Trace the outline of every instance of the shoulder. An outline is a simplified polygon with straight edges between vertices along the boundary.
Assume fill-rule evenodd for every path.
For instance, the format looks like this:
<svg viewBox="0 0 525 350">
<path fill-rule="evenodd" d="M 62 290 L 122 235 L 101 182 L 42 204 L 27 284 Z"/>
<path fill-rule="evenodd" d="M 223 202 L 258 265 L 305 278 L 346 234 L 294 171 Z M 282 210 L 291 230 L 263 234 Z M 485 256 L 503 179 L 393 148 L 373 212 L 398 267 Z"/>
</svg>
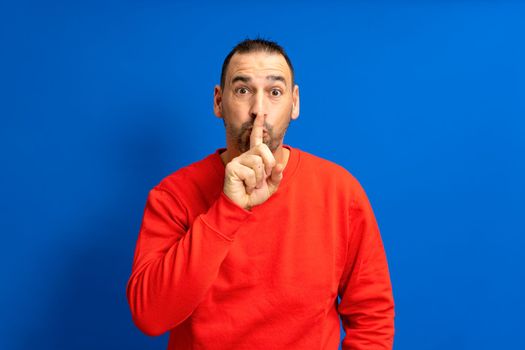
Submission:
<svg viewBox="0 0 525 350">
<path fill-rule="evenodd" d="M 162 179 L 155 189 L 166 191 L 176 195 L 182 192 L 193 192 L 193 190 L 204 189 L 217 178 L 221 176 L 219 169 L 218 170 L 220 158 L 217 152 L 215 152 L 200 160 L 183 167 L 179 169 Z"/>
<path fill-rule="evenodd" d="M 300 155 L 300 164 L 302 171 L 306 170 L 311 171 L 315 176 L 320 176 L 324 179 L 329 179 L 343 183 L 353 184 L 357 184 L 358 182 L 351 172 L 344 167 L 332 161 L 313 154 L 296 148 Z"/>
<path fill-rule="evenodd" d="M 308 177 L 308 180 L 319 186 L 327 187 L 338 193 L 351 197 L 346 199 L 361 201 L 367 197 L 362 186 L 358 180 L 349 170 L 333 161 L 321 157 L 302 150 L 296 149 L 300 155 L 300 177 L 304 176 Z"/>
<path fill-rule="evenodd" d="M 332 161 L 313 154 L 306 151 L 295 148 L 299 152 L 302 165 L 311 167 L 318 168 L 327 172 L 328 173 L 332 173 L 335 175 L 339 175 L 346 176 L 351 175 L 345 168 L 336 163 Z"/>
</svg>

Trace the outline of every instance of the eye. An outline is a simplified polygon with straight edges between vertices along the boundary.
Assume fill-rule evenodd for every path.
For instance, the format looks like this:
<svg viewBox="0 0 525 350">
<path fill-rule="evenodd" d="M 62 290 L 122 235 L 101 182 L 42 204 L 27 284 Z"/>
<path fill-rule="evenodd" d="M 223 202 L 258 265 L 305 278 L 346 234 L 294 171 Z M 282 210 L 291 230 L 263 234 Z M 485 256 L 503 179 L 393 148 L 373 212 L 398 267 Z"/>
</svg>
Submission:
<svg viewBox="0 0 525 350">
<path fill-rule="evenodd" d="M 248 93 L 250 91 L 245 87 L 241 87 L 236 89 L 236 93 L 243 95 Z"/>
<path fill-rule="evenodd" d="M 271 91 L 271 95 L 274 97 L 278 97 L 282 95 L 282 91 L 278 89 L 272 89 Z"/>
</svg>

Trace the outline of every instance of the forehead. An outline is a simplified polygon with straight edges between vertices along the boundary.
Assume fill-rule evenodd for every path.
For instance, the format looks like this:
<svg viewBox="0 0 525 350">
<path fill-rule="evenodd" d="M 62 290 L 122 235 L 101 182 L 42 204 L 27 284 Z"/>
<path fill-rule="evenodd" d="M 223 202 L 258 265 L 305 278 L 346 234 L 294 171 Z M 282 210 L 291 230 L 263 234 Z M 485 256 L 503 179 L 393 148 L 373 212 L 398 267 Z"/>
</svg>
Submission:
<svg viewBox="0 0 525 350">
<path fill-rule="evenodd" d="M 284 57 L 278 53 L 256 52 L 251 52 L 249 53 L 235 53 L 232 57 L 228 66 L 226 77 L 226 82 L 229 83 L 236 75 L 246 75 L 256 77 L 265 77 L 268 75 L 282 75 L 288 83 L 291 83 L 291 71 Z"/>
</svg>

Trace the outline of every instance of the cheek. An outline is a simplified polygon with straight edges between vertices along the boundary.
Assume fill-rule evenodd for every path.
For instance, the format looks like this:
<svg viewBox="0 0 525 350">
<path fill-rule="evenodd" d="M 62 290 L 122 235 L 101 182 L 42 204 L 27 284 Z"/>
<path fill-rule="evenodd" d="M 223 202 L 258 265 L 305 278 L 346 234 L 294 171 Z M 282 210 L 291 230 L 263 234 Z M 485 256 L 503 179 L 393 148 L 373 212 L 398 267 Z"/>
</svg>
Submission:
<svg viewBox="0 0 525 350">
<path fill-rule="evenodd" d="M 274 123 L 273 124 L 276 128 L 280 128 L 285 127 L 289 124 L 290 120 L 291 120 L 292 112 L 293 111 L 291 106 L 285 106 L 279 110 L 278 114 L 275 115 L 276 118 Z"/>
<path fill-rule="evenodd" d="M 246 106 L 246 104 L 238 101 L 230 101 L 230 102 L 223 104 L 223 114 L 229 117 L 230 119 L 235 120 L 241 121 L 246 118 L 244 117 L 249 115 L 249 107 Z"/>
</svg>

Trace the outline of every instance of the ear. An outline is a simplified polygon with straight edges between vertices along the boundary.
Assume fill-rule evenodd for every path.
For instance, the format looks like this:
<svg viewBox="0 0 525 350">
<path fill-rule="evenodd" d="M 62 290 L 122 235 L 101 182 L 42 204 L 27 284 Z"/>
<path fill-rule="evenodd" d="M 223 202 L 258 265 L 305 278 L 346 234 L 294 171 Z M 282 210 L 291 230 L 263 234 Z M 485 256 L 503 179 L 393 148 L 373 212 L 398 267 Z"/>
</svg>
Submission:
<svg viewBox="0 0 525 350">
<path fill-rule="evenodd" d="M 214 89 L 214 114 L 219 118 L 223 118 L 222 111 L 222 91 L 220 86 L 216 85 Z"/>
<path fill-rule="evenodd" d="M 298 85 L 295 85 L 293 89 L 292 95 L 292 99 L 293 105 L 291 117 L 293 121 L 299 117 L 300 106 L 299 89 Z"/>
</svg>

